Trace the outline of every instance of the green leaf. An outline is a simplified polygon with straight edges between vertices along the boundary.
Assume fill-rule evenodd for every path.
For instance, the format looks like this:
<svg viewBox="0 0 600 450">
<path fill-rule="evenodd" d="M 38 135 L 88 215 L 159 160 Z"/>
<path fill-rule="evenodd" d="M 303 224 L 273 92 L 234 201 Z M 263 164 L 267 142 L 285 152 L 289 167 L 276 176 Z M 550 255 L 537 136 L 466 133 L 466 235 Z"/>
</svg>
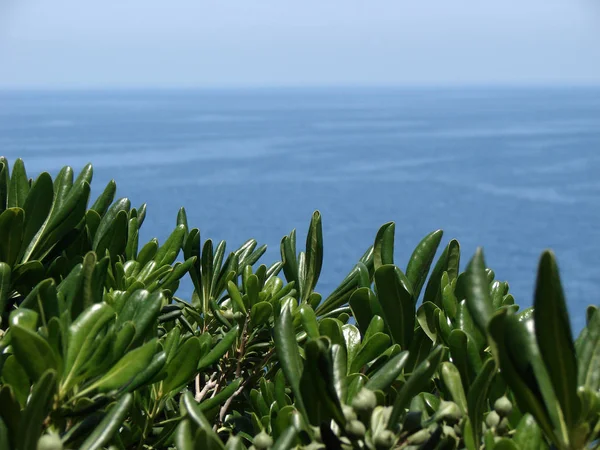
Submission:
<svg viewBox="0 0 600 450">
<path fill-rule="evenodd" d="M 472 438 L 477 449 L 480 445 L 482 421 L 483 414 L 487 405 L 488 397 L 488 393 L 491 383 L 496 371 L 496 365 L 493 359 L 489 358 L 486 362 L 474 381 L 468 392 L 467 397 L 468 414 L 472 427 Z"/>
<path fill-rule="evenodd" d="M 372 318 L 370 323 L 366 331 L 362 337 L 362 341 L 365 342 L 372 336 L 377 333 L 385 332 L 385 323 L 383 319 L 378 315 L 374 315 Z"/>
<path fill-rule="evenodd" d="M 307 334 L 311 339 L 317 339 L 320 335 L 319 330 L 319 326 L 313 309 L 307 304 L 304 304 L 299 307 L 299 314 L 300 314 L 303 327 Z"/>
<path fill-rule="evenodd" d="M 121 397 L 118 401 L 110 410 L 94 430 L 83 443 L 79 448 L 82 450 L 94 450 L 102 448 L 110 443 L 113 437 L 118 431 L 125 421 L 133 403 L 133 394 L 127 393 Z"/>
<path fill-rule="evenodd" d="M 388 360 L 385 365 L 372 375 L 366 384 L 365 387 L 373 391 L 386 391 L 398 377 L 401 373 L 407 361 L 409 356 L 407 351 L 399 353 Z"/>
<path fill-rule="evenodd" d="M 373 316 L 373 313 L 370 306 L 372 302 L 376 300 L 375 295 L 368 287 L 356 289 L 349 299 L 349 304 L 352 310 L 353 315 L 357 323 L 357 325 L 362 335 L 365 333 Z"/>
<path fill-rule="evenodd" d="M 97 250 L 101 242 L 105 240 L 107 235 L 110 235 L 112 230 L 114 229 L 115 221 L 120 212 L 122 211 L 126 213 L 125 220 L 127 220 L 127 213 L 129 212 L 131 204 L 128 198 L 122 198 L 113 203 L 104 215 L 101 220 L 95 235 L 92 245 L 92 250 Z M 99 253 L 100 257 L 105 253 Z"/>
<path fill-rule="evenodd" d="M 156 351 L 158 342 L 157 339 L 153 339 L 142 346 L 127 353 L 104 375 L 97 381 L 85 390 L 90 391 L 96 389 L 100 392 L 108 392 L 114 389 L 120 388 L 128 382 L 135 376 L 146 368 L 150 363 Z"/>
<path fill-rule="evenodd" d="M 52 207 L 54 191 L 51 176 L 47 173 L 43 171 L 38 177 L 32 186 L 23 207 L 25 219 L 23 231 L 23 238 L 18 260 L 21 259 L 27 247 L 40 229 L 47 219 Z"/>
<path fill-rule="evenodd" d="M 7 264 L 3 262 L 0 262 L 0 314 L 1 316 L 4 312 L 8 303 L 8 298 L 10 290 L 11 284 L 11 267 Z"/>
<path fill-rule="evenodd" d="M 197 369 L 197 365 L 201 354 L 201 348 L 199 340 L 195 337 L 191 337 L 180 346 L 177 352 L 164 369 L 166 372 L 166 377 L 162 385 L 162 390 L 164 394 L 168 394 L 172 391 L 179 388 L 190 381 L 196 373 Z"/>
<path fill-rule="evenodd" d="M 13 355 L 10 355 L 5 361 L 1 371 L 3 383 L 11 386 L 15 396 L 21 406 L 25 406 L 30 390 L 30 381 L 26 372 Z"/>
<path fill-rule="evenodd" d="M 519 422 L 515 430 L 515 434 L 513 436 L 513 440 L 519 449 L 538 449 L 547 448 L 544 443 L 541 430 L 531 414 L 525 414 Z"/>
<path fill-rule="evenodd" d="M 0 213 L 6 209 L 8 196 L 9 176 L 9 164 L 7 160 L 3 155 L 0 158 Z"/>
<path fill-rule="evenodd" d="M 0 389 L 0 416 L 6 425 L 9 439 L 13 445 L 5 448 L 15 448 L 22 437 L 19 430 L 21 422 L 21 407 L 14 395 L 12 388 L 8 385 L 3 385 Z"/>
<path fill-rule="evenodd" d="M 507 311 L 501 309 L 493 315 L 490 321 L 488 329 L 493 340 L 494 356 L 499 364 L 503 377 L 513 392 L 521 411 L 532 414 L 541 428 L 550 438 L 555 439 L 552 422 L 537 380 L 536 380 L 533 366 L 534 358 L 540 359 L 532 345 L 534 341 L 533 330 L 527 331 L 524 327 L 534 322 L 530 319 L 519 321 L 518 317 L 509 315 Z M 528 331 L 532 335 L 527 337 Z"/>
<path fill-rule="evenodd" d="M 59 172 L 55 180 L 53 185 L 54 195 L 54 201 L 56 209 L 60 209 L 63 205 L 67 197 L 73 186 L 73 169 L 68 166 L 64 166 Z"/>
<path fill-rule="evenodd" d="M 441 299 L 442 292 L 440 282 L 444 272 L 448 273 L 448 279 L 450 283 L 457 278 L 459 269 L 460 257 L 460 246 L 458 241 L 453 239 L 448 243 L 433 269 L 426 287 L 423 299 L 423 303 L 429 301 L 441 307 Z"/>
<path fill-rule="evenodd" d="M 144 340 L 149 331 L 155 323 L 165 299 L 164 295 L 160 290 L 152 293 L 146 290 L 137 290 L 131 294 L 124 306 L 120 312 L 116 324 L 119 329 L 126 321 L 132 321 L 135 326 L 135 334 L 130 345 L 135 346 Z"/>
<path fill-rule="evenodd" d="M 496 441 L 495 442 L 494 446 L 494 450 L 519 450 L 519 448 L 511 439 L 507 438 L 501 438 Z"/>
<path fill-rule="evenodd" d="M 319 333 L 323 336 L 327 336 L 330 340 L 332 344 L 337 344 L 346 347 L 345 341 L 342 330 L 342 324 L 339 320 L 331 318 L 325 318 L 320 321 L 319 326 Z"/>
<path fill-rule="evenodd" d="M 307 301 L 310 294 L 316 286 L 321 272 L 323 257 L 323 242 L 321 216 L 320 211 L 314 211 L 309 228 L 306 241 L 306 287 L 303 292 L 303 301 Z"/>
<path fill-rule="evenodd" d="M 289 236 L 283 236 L 280 246 L 281 260 L 283 264 L 283 269 L 285 277 L 288 282 L 294 282 L 296 286 L 300 289 L 300 285 L 298 277 L 298 262 L 296 258 L 295 231 L 293 229 Z"/>
<path fill-rule="evenodd" d="M 271 448 L 271 450 L 287 450 L 293 448 L 294 442 L 298 433 L 296 429 L 293 425 L 288 427 L 285 431 L 284 430 Z"/>
<path fill-rule="evenodd" d="M 373 248 L 373 261 L 375 270 L 384 265 L 389 265 L 393 264 L 394 243 L 395 223 L 393 222 L 389 222 L 380 227 L 376 236 Z"/>
<path fill-rule="evenodd" d="M 478 248 L 475 254 L 469 264 L 466 271 L 466 279 L 467 287 L 465 292 L 467 305 L 473 319 L 478 328 L 483 332 L 487 329 L 487 325 L 491 318 L 494 311 L 491 302 L 489 290 L 489 285 L 486 274 L 484 257 L 482 248 Z"/>
<path fill-rule="evenodd" d="M 466 414 L 468 409 L 467 405 L 467 401 L 460 374 L 455 365 L 450 362 L 444 362 L 441 366 L 441 375 L 445 385 L 449 392 L 453 400 L 459 407 L 464 414 Z"/>
<path fill-rule="evenodd" d="M 84 217 L 87 203 L 90 192 L 90 187 L 88 183 L 84 181 L 74 185 L 61 205 L 57 207 L 57 194 L 55 191 L 55 200 L 46 219 L 29 243 L 23 253 L 22 262 L 26 262 L 32 259 L 41 259 L 46 256 L 59 241 L 77 225 L 81 222 Z"/>
<path fill-rule="evenodd" d="M 388 335 L 384 333 L 376 333 L 365 342 L 355 356 L 349 368 L 349 374 L 358 373 L 365 365 L 374 360 L 390 346 L 390 340 Z"/>
<path fill-rule="evenodd" d="M 406 271 L 406 275 L 412 288 L 413 296 L 415 302 L 417 301 L 428 274 L 436 252 L 443 235 L 443 230 L 437 230 L 424 237 L 414 250 L 409 260 Z"/>
<path fill-rule="evenodd" d="M 10 432 L 5 423 L 0 416 L 0 448 L 6 448 L 6 449 L 10 448 L 11 444 L 10 443 Z"/>
<path fill-rule="evenodd" d="M 48 370 L 42 375 L 33 387 L 30 399 L 22 414 L 18 435 L 20 440 L 19 450 L 36 450 L 38 438 L 40 437 L 42 431 L 43 423 L 51 408 L 53 397 L 56 391 L 56 372 L 52 370 Z"/>
<path fill-rule="evenodd" d="M 35 286 L 34 288 L 21 303 L 20 308 L 28 308 L 37 312 L 42 316 L 42 321 L 45 325 L 52 317 L 59 317 L 61 308 L 58 301 L 56 287 L 53 279 L 46 279 Z"/>
<path fill-rule="evenodd" d="M 246 306 L 243 301 L 242 296 L 236 284 L 231 281 L 228 281 L 227 286 L 227 291 L 232 301 L 232 306 L 235 312 L 239 312 L 246 316 Z"/>
<path fill-rule="evenodd" d="M 30 188 L 25 168 L 22 159 L 18 158 L 15 162 L 12 172 L 8 193 L 8 200 L 7 204 L 8 208 L 18 207 L 22 208 L 26 200 Z"/>
<path fill-rule="evenodd" d="M 435 315 L 435 311 L 439 309 L 434 303 L 430 302 L 424 302 L 417 311 L 417 320 L 421 328 L 425 333 L 429 337 L 433 343 L 437 343 L 437 323 Z"/>
<path fill-rule="evenodd" d="M 266 301 L 255 303 L 255 305 L 251 307 L 251 322 L 253 327 L 258 327 L 263 325 L 268 324 L 269 320 L 272 316 L 273 312 L 273 308 L 271 304 Z"/>
<path fill-rule="evenodd" d="M 486 346 L 487 342 L 486 337 L 474 323 L 472 316 L 467 305 L 467 301 L 465 299 L 459 303 L 456 316 L 456 326 L 468 335 L 476 346 L 479 351 L 482 351 Z"/>
<path fill-rule="evenodd" d="M 206 434 L 205 446 L 199 448 L 206 448 L 210 450 L 214 448 L 223 449 L 224 447 L 215 431 L 213 431 L 211 423 L 206 418 L 202 412 L 199 405 L 195 400 L 191 392 L 187 391 L 183 396 L 183 407 L 187 413 L 187 415 L 198 428 Z"/>
<path fill-rule="evenodd" d="M 294 395 L 296 404 L 299 410 L 306 414 L 304 407 L 300 390 L 300 381 L 303 371 L 303 367 L 293 326 L 292 312 L 288 302 L 283 307 L 279 316 L 275 321 L 274 336 L 275 349 L 282 369 Z"/>
<path fill-rule="evenodd" d="M 160 374 L 167 361 L 167 353 L 163 351 L 154 355 L 153 359 L 145 369 L 137 375 L 127 384 L 121 388 L 120 392 L 133 392 L 137 390 L 141 387 L 154 381 L 162 381 L 163 375 Z"/>
<path fill-rule="evenodd" d="M 461 376 L 462 380 L 464 386 L 470 386 L 475 373 L 474 367 L 470 364 L 469 353 L 469 343 L 470 337 L 463 331 L 459 329 L 455 329 L 449 334 L 448 345 L 454 363 Z"/>
<path fill-rule="evenodd" d="M 378 298 L 381 305 L 385 321 L 389 329 L 394 342 L 400 345 L 404 349 L 408 348 L 412 339 L 414 329 L 415 315 L 415 307 L 412 295 L 407 289 L 403 281 L 403 275 L 398 267 L 391 265 L 383 265 L 375 273 L 375 282 Z"/>
<path fill-rule="evenodd" d="M 360 332 L 357 327 L 351 324 L 344 324 L 342 327 L 342 333 L 345 341 L 343 346 L 342 346 L 345 350 L 345 360 L 344 364 L 348 366 L 351 365 L 356 355 L 360 349 L 361 345 L 361 336 Z"/>
<path fill-rule="evenodd" d="M 242 378 L 238 378 L 229 384 L 215 395 L 214 396 L 203 401 L 199 405 L 200 411 L 205 412 L 209 411 L 217 406 L 221 405 L 223 403 L 232 396 L 239 389 L 241 385 L 244 380 Z"/>
<path fill-rule="evenodd" d="M 68 333 L 68 349 L 65 361 L 65 373 L 67 377 L 63 382 L 63 389 L 68 389 L 74 381 L 79 370 L 91 355 L 94 349 L 95 340 L 99 332 L 108 322 L 114 318 L 114 310 L 107 303 L 97 303 L 86 309 L 70 327 Z"/>
<path fill-rule="evenodd" d="M 90 209 L 98 213 L 98 215 L 102 217 L 107 211 L 111 203 L 113 202 L 116 191 L 116 183 L 114 180 L 110 180 L 107 184 L 104 190 L 100 196 L 96 200 Z"/>
<path fill-rule="evenodd" d="M 14 266 L 17 263 L 20 249 L 22 244 L 22 239 L 24 223 L 24 211 L 19 208 L 12 208 L 4 211 L 0 216 L 0 234 L 3 238 L 0 242 L 0 260 L 5 263 L 10 267 Z"/>
<path fill-rule="evenodd" d="M 201 358 L 198 363 L 197 370 L 199 371 L 213 364 L 225 354 L 231 347 L 234 343 L 238 336 L 239 328 L 237 325 L 230 329 L 227 334 L 212 348 L 208 354 Z"/>
<path fill-rule="evenodd" d="M 578 386 L 585 386 L 592 391 L 598 391 L 600 388 L 600 310 L 595 310 L 588 321 L 587 332 L 585 338 L 581 342 L 578 348 Z"/>
<path fill-rule="evenodd" d="M 302 403 L 306 410 L 308 420 L 311 425 L 318 426 L 325 421 L 334 420 L 341 426 L 345 426 L 345 419 L 341 408 L 341 404 L 335 386 L 333 361 L 328 346 L 326 337 L 306 342 L 305 348 L 306 360 L 300 382 L 300 387 Z"/>
<path fill-rule="evenodd" d="M 13 325 L 11 328 L 11 343 L 13 347 L 14 355 L 19 363 L 25 370 L 32 381 L 38 381 L 49 369 L 56 370 L 58 366 L 55 356 L 48 342 L 38 334 L 18 325 Z"/>
<path fill-rule="evenodd" d="M 547 369 L 556 396 L 560 405 L 568 429 L 573 429 L 577 423 L 580 407 L 577 392 L 577 364 L 575 350 L 573 343 L 570 324 L 563 292 L 557 267 L 554 256 L 549 250 L 542 254 L 539 266 L 535 296 L 534 309 L 535 332 L 541 356 Z"/>
<path fill-rule="evenodd" d="M 430 354 L 428 358 L 419 364 L 397 394 L 387 425 L 388 429 L 395 430 L 401 417 L 405 413 L 405 409 L 413 398 L 429 383 L 433 375 L 444 357 L 444 350 L 442 346 L 437 346 Z"/>
</svg>

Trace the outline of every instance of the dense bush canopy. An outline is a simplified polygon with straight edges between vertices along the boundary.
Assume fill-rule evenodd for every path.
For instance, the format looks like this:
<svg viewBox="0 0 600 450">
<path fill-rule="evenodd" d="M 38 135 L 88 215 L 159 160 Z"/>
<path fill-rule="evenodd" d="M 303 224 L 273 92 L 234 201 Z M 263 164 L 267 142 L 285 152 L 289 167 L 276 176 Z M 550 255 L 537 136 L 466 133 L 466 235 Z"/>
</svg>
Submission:
<svg viewBox="0 0 600 450">
<path fill-rule="evenodd" d="M 202 241 L 198 228 L 189 228 L 184 208 L 179 211 L 173 232 L 163 244 L 154 239 L 140 246 L 138 233 L 146 217 L 146 205 L 134 209 L 126 198 L 115 200 L 116 185 L 112 180 L 90 207 L 91 164 L 75 178 L 72 168 L 64 167 L 54 180 L 47 172 L 30 181 L 20 159 L 10 171 L 7 159 L 1 158 L 0 169 L 0 449 L 50 449 L 352 449 L 583 449 L 600 444 L 600 313 L 595 305 L 587 309 L 587 325 L 574 342 L 554 254 L 546 252 L 541 256 L 533 308 L 520 310 L 510 293 L 508 283 L 496 280 L 479 249 L 462 272 L 460 265 L 460 244 L 454 239 L 443 245 L 441 229 L 426 235 L 403 264 L 395 261 L 393 222 L 381 226 L 371 246 L 334 291 L 324 299 L 316 290 L 323 261 L 321 215 L 315 212 L 309 225 L 305 247 L 298 252 L 295 230 L 281 240 L 281 259 L 268 266 L 259 262 L 266 248 L 252 239 L 229 253 L 224 242 Z M 177 297 L 179 280 L 189 276 L 195 288 L 191 299 Z"/>
</svg>

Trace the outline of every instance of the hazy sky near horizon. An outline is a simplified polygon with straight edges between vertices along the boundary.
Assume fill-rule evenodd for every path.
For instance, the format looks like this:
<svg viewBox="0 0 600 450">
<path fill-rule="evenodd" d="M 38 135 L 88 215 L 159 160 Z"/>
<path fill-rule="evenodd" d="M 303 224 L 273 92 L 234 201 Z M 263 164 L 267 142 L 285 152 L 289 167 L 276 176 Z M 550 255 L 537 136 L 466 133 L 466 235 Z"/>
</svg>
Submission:
<svg viewBox="0 0 600 450">
<path fill-rule="evenodd" d="M 494 1 L 472 0 L 379 0 L 363 1 L 341 0 L 214 0 L 131 0 L 95 2 L 78 0 L 3 0 L 0 4 L 0 87 L 203 86 L 358 84 L 378 85 L 397 84 L 600 84 L 600 4 L 595 0 L 514 0 Z"/>
</svg>

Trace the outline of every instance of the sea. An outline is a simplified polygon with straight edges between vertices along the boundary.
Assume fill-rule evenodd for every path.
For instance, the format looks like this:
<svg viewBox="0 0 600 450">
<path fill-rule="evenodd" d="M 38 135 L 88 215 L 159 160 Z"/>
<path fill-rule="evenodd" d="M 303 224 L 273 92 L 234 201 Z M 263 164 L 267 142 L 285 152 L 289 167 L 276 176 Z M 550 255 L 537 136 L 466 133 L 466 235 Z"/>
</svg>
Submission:
<svg viewBox="0 0 600 450">
<path fill-rule="evenodd" d="M 94 165 L 92 196 L 96 197 L 111 178 L 117 181 L 119 197 L 128 197 L 135 206 L 147 202 L 148 214 L 142 229 L 142 242 L 156 236 L 162 243 L 174 228 L 179 207 L 185 206 L 190 226 L 199 228 L 203 239 L 226 240 L 230 251 L 252 237 L 269 247 L 262 261 L 268 264 L 278 259 L 280 238 L 297 228 L 299 248 L 303 246 L 312 211 L 319 210 L 323 217 L 324 264 L 317 290 L 326 296 L 335 288 L 373 241 L 380 225 L 393 220 L 396 224 L 395 262 L 404 269 L 413 249 L 424 235 L 436 229 L 444 229 L 444 244 L 454 237 L 461 243 L 463 269 L 478 246 L 484 247 L 486 261 L 500 280 L 507 280 L 518 303 L 526 308 L 532 304 L 538 260 L 543 249 L 551 248 L 557 257 L 574 333 L 585 325 L 585 307 L 600 304 L 600 87 L 464 87 L 326 88 L 304 88 L 19 91 L 0 91 L 0 152 L 12 162 L 22 157 L 30 177 L 48 170 L 53 176 L 66 164 L 78 171 L 89 161 Z M 191 284 L 184 281 L 177 295 L 185 299 L 191 295 Z"/>
</svg>

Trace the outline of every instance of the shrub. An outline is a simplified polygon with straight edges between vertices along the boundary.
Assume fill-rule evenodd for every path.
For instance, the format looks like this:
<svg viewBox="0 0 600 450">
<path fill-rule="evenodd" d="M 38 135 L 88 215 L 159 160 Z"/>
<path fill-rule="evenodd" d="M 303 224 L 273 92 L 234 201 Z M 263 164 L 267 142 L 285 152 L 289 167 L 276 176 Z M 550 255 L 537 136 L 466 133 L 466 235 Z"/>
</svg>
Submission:
<svg viewBox="0 0 600 450">
<path fill-rule="evenodd" d="M 17 159 L 11 173 L 5 158 L 0 160 L 0 448 L 22 449 L 257 449 L 473 449 L 588 448 L 600 439 L 600 314 L 594 305 L 587 309 L 587 325 L 573 342 L 556 262 L 551 251 L 541 256 L 533 308 L 519 311 L 506 282 L 497 281 L 478 250 L 463 273 L 460 269 L 460 244 L 451 239 L 435 260 L 443 231 L 430 232 L 416 247 L 403 270 L 394 263 L 394 223 L 382 225 L 371 246 L 340 285 L 324 300 L 316 290 L 323 260 L 321 216 L 315 211 L 309 226 L 305 248 L 298 253 L 295 230 L 281 240 L 281 260 L 269 266 L 258 263 L 266 248 L 252 239 L 228 254 L 224 242 L 201 241 L 199 229 L 189 229 L 184 208 L 179 211 L 174 231 L 161 246 L 155 238 L 140 248 L 138 238 L 146 207 L 132 208 L 128 199 L 114 200 L 116 185 L 112 181 L 88 209 L 92 166 L 86 166 L 76 179 L 68 166 L 53 180 L 46 172 L 29 181 L 22 161 Z M 189 302 L 176 296 L 180 278 L 190 275 L 195 290 Z"/>
</svg>

